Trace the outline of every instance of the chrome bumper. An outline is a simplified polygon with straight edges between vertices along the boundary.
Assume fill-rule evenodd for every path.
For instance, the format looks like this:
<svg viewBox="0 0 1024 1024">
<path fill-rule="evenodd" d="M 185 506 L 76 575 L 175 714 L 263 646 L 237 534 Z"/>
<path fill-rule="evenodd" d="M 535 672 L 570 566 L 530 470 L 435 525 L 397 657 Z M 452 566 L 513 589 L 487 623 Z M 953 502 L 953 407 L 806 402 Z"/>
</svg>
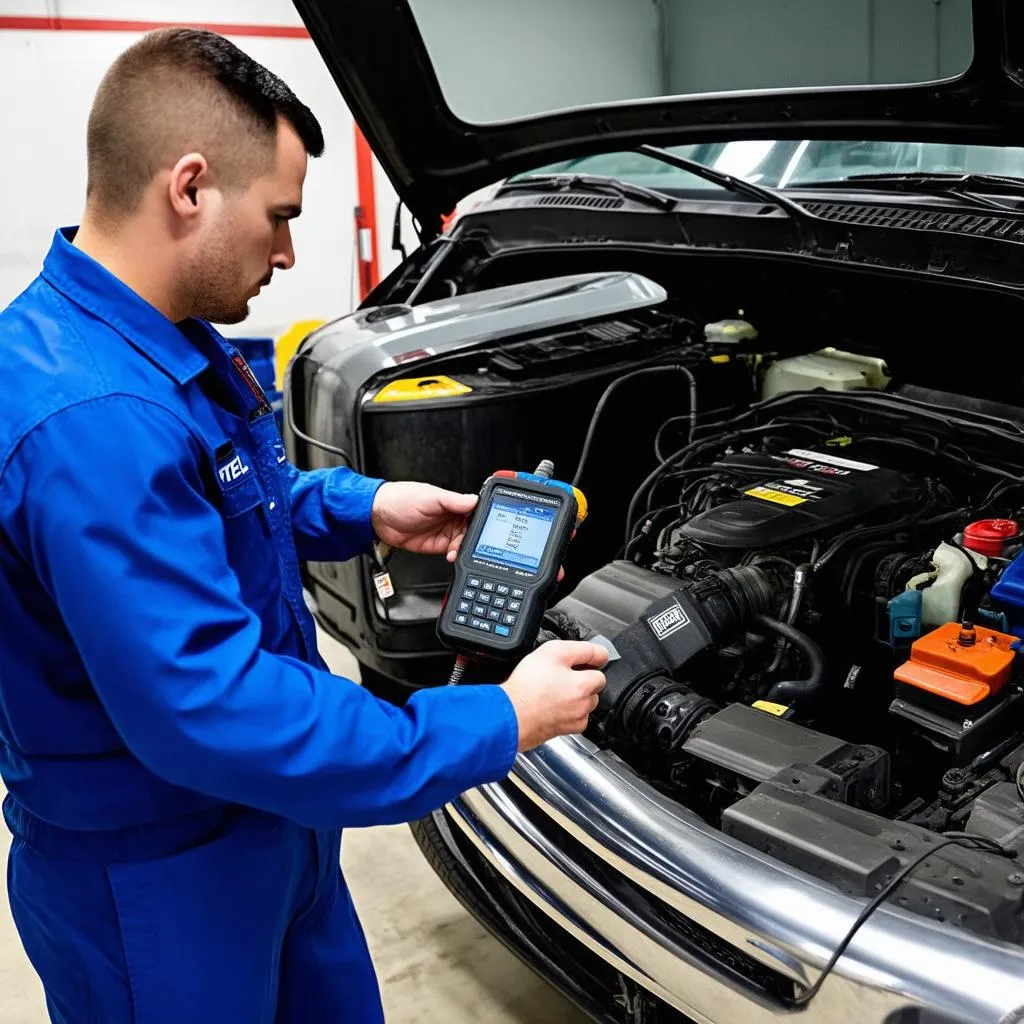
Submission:
<svg viewBox="0 0 1024 1024">
<path fill-rule="evenodd" d="M 625 764 L 579 737 L 565 737 L 519 758 L 508 782 L 469 791 L 445 810 L 490 865 L 523 896 L 603 959 L 668 1004 L 706 1024 L 758 1024 L 793 1015 L 774 985 L 758 985 L 765 976 L 798 992 L 812 983 L 864 905 L 717 832 L 642 782 Z M 915 1007 L 946 1015 L 939 1019 L 987 1024 L 1024 1023 L 1024 951 L 885 905 L 862 927 L 813 1002 L 799 1013 L 808 1024 L 865 1024 L 885 1021 L 904 1008 Z M 756 968 L 744 974 L 730 968 L 730 956 L 707 956 L 710 946 Z"/>
</svg>

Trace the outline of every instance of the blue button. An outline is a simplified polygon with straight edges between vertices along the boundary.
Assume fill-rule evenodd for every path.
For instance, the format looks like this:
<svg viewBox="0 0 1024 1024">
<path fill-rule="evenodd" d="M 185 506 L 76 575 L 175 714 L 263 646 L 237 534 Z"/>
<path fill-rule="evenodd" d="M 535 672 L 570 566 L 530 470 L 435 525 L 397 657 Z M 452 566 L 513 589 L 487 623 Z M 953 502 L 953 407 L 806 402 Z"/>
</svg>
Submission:
<svg viewBox="0 0 1024 1024">
<path fill-rule="evenodd" d="M 505 637 L 508 637 L 510 634 L 510 629 L 508 626 L 500 625 L 494 625 L 494 632 L 498 635 Z"/>
</svg>

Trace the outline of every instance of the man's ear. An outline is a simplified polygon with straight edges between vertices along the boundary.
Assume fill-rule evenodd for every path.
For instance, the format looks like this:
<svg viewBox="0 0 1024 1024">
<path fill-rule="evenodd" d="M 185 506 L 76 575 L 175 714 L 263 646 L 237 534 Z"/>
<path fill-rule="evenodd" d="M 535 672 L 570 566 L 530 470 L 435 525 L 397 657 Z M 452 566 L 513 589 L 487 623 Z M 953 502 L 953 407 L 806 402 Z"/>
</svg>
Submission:
<svg viewBox="0 0 1024 1024">
<path fill-rule="evenodd" d="M 172 170 L 169 182 L 169 198 L 173 211 L 180 216 L 188 218 L 196 216 L 200 211 L 200 195 L 202 187 L 208 183 L 208 166 L 205 157 L 199 153 L 190 153 L 180 158 Z"/>
</svg>

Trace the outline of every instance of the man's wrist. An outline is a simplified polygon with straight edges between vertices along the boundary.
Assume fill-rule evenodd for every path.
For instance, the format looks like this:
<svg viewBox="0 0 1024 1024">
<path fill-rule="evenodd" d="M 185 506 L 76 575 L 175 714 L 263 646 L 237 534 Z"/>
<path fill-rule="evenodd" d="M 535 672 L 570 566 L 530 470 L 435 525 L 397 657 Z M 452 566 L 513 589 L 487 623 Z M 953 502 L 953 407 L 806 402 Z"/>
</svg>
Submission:
<svg viewBox="0 0 1024 1024">
<path fill-rule="evenodd" d="M 373 507 L 380 489 L 386 481 L 381 478 L 369 477 L 352 470 L 341 472 L 332 472 L 325 489 L 329 504 L 337 517 L 345 521 L 346 525 L 355 531 L 354 546 L 357 552 L 369 552 L 376 538 L 373 520 Z"/>
</svg>

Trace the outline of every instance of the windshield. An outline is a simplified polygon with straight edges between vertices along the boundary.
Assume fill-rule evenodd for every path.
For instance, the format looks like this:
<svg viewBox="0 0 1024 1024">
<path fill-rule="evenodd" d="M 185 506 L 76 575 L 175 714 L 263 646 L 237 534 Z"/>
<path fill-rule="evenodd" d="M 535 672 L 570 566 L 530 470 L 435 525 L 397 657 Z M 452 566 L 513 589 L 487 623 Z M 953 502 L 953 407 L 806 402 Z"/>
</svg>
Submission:
<svg viewBox="0 0 1024 1024">
<path fill-rule="evenodd" d="M 456 117 L 475 125 L 503 122 L 571 108 L 672 97 L 686 97 L 746 90 L 904 85 L 953 79 L 965 73 L 975 56 L 971 0 L 444 0 L 407 0 L 447 106 Z"/>
<path fill-rule="evenodd" d="M 778 188 L 796 188 L 826 181 L 841 181 L 859 175 L 930 173 L 942 174 L 984 173 L 1024 179 L 1024 148 L 994 147 L 928 143 L 865 141 L 737 141 L 668 147 L 669 151 L 720 171 L 760 184 Z M 576 174 L 608 176 L 660 190 L 718 189 L 716 185 L 638 152 L 615 152 L 567 160 L 535 169 L 531 174 Z"/>
</svg>

